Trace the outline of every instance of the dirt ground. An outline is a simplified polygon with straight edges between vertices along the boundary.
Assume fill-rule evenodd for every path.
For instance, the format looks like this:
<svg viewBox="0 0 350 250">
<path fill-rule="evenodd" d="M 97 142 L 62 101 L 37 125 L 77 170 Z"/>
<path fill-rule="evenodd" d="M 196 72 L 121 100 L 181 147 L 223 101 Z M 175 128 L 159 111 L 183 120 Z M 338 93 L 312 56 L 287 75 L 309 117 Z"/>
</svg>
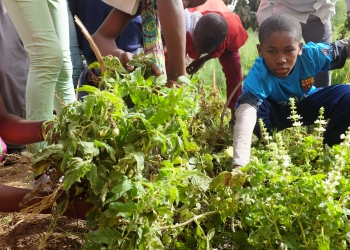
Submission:
<svg viewBox="0 0 350 250">
<path fill-rule="evenodd" d="M 45 236 L 51 220 L 51 215 L 36 215 L 20 213 L 0 213 L 0 250 L 14 250 L 23 249 L 30 250 L 43 249 L 47 250 L 70 249 L 82 249 L 84 233 L 86 233 L 85 221 L 82 220 L 72 219 L 62 216 L 58 221 L 54 231 L 53 235 L 49 237 L 45 244 L 41 247 L 40 242 Z M 31 161 L 29 157 L 23 154 L 19 159 L 19 162 L 9 165 L 4 165 L 0 166 L 0 184 L 31 189 L 32 182 Z"/>
</svg>

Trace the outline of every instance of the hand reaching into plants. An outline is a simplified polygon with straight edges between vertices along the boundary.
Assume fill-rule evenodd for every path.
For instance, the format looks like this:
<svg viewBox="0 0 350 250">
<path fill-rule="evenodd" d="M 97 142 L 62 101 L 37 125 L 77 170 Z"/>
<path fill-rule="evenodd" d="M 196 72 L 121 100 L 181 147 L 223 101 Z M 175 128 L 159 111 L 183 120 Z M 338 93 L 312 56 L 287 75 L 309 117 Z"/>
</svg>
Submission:
<svg viewBox="0 0 350 250">
<path fill-rule="evenodd" d="M 188 74 L 192 74 L 191 75 L 195 73 L 204 66 L 205 62 L 205 58 L 203 57 L 200 58 L 195 60 L 188 66 L 187 66 L 186 70 Z"/>
<path fill-rule="evenodd" d="M 133 54 L 129 52 L 124 52 L 120 54 L 119 59 L 121 63 L 126 70 L 130 71 L 134 70 L 134 67 L 128 65 L 129 61 L 131 61 L 133 58 Z"/>
<path fill-rule="evenodd" d="M 129 71 L 133 71 L 135 68 L 135 66 L 132 66 L 128 64 L 132 59 L 135 59 L 135 57 L 137 55 L 132 55 L 134 54 L 127 52 L 123 52 L 119 57 L 119 59 L 124 68 Z M 151 66 L 151 74 L 157 76 L 159 76 L 163 74 L 162 72 L 157 65 L 158 64 L 153 63 Z M 137 57 L 136 59 L 137 60 Z"/>
</svg>

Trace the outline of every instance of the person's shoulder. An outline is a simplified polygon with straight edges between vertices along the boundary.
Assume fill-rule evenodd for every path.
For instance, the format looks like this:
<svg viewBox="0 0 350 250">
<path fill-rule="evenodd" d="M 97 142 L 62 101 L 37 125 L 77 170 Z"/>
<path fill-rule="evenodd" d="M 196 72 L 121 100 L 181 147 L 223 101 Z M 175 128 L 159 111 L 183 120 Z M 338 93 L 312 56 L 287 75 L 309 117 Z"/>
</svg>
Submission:
<svg viewBox="0 0 350 250">
<path fill-rule="evenodd" d="M 329 44 L 327 43 L 319 43 L 309 42 L 305 44 L 304 43 L 302 49 L 302 53 L 301 58 L 308 57 L 313 57 L 315 54 L 329 56 L 331 52 L 331 48 Z M 323 53 L 320 53 L 321 52 Z"/>
<path fill-rule="evenodd" d="M 249 73 L 254 74 L 256 74 L 260 76 L 266 76 L 269 72 L 267 67 L 265 63 L 264 64 L 264 59 L 260 57 L 258 57 L 255 61 L 252 67 L 249 72 Z"/>
<path fill-rule="evenodd" d="M 264 62 L 263 58 L 258 57 L 255 61 L 253 65 L 249 71 L 246 78 L 246 82 L 249 84 L 253 84 L 255 85 L 258 81 L 259 83 L 262 79 L 266 79 L 269 78 L 270 72 L 266 66 Z"/>
</svg>

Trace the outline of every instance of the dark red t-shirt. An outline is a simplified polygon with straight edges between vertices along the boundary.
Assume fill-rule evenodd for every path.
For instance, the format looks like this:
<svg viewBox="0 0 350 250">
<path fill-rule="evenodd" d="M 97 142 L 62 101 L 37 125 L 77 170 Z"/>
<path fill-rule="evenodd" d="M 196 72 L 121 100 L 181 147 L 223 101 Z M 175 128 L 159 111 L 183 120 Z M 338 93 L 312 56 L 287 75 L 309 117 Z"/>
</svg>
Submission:
<svg viewBox="0 0 350 250">
<path fill-rule="evenodd" d="M 227 37 L 223 43 L 216 49 L 213 52 L 209 53 L 212 57 L 217 58 L 227 49 L 231 51 L 238 51 L 238 49 L 244 45 L 248 37 L 248 35 L 241 22 L 239 16 L 231 12 L 229 8 L 226 6 L 222 0 L 207 0 L 205 4 L 194 8 L 187 8 L 191 12 L 197 11 L 204 15 L 208 13 L 213 12 L 217 13 L 223 16 L 226 20 L 228 24 L 228 33 Z M 195 59 L 200 56 L 193 51 L 193 46 L 188 43 L 192 43 L 192 38 L 189 42 L 188 39 L 192 36 L 189 34 L 187 34 L 186 41 L 187 42 L 186 47 L 187 53 L 191 58 Z M 192 57 L 196 55 L 197 54 L 197 57 Z"/>
</svg>

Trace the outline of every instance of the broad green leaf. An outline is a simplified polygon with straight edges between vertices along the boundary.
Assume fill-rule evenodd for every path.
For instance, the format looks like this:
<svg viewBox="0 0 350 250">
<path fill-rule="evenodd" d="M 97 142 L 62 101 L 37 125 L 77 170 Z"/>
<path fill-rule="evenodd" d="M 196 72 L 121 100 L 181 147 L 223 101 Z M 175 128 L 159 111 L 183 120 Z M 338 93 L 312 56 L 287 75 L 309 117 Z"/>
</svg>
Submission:
<svg viewBox="0 0 350 250">
<path fill-rule="evenodd" d="M 224 185 L 227 181 L 227 179 L 230 179 L 232 175 L 231 173 L 224 171 L 226 172 L 222 172 L 213 179 L 212 180 L 210 184 L 210 189 L 212 189 L 213 190 L 218 188 L 224 186 Z"/>
<path fill-rule="evenodd" d="M 297 241 L 295 237 L 292 236 L 294 235 L 281 235 L 282 238 L 285 244 L 288 248 L 292 250 L 296 250 L 300 249 L 300 245 Z"/>
<path fill-rule="evenodd" d="M 109 203 L 108 208 L 104 213 L 106 216 L 112 218 L 118 216 L 127 217 L 129 216 L 136 211 L 137 208 L 134 202 L 133 202 L 129 200 L 125 203 L 121 202 L 113 202 Z"/>
<path fill-rule="evenodd" d="M 83 161 L 83 159 L 76 157 L 74 157 L 66 168 L 68 169 L 65 175 L 64 182 L 64 190 L 68 190 L 75 182 L 80 182 L 80 178 L 84 176 L 85 176 L 86 171 L 88 171 L 90 167 L 90 163 L 85 161 Z"/>
<path fill-rule="evenodd" d="M 106 172 L 107 174 L 107 169 L 103 166 L 97 166 L 93 163 L 91 163 L 91 165 L 90 169 L 86 174 L 87 179 L 90 181 L 90 185 L 95 194 L 96 195 L 100 194 L 104 186 L 107 181 L 107 177 Z"/>
<path fill-rule="evenodd" d="M 93 157 L 98 155 L 99 153 L 99 152 L 98 148 L 95 148 L 94 142 L 90 142 L 80 141 L 81 142 L 77 142 L 77 148 L 80 152 L 82 154 L 82 158 L 85 160 L 90 159 L 88 160 L 92 160 Z"/>
<path fill-rule="evenodd" d="M 117 184 L 112 188 L 111 192 L 114 194 L 113 197 L 107 200 L 106 203 L 110 203 L 110 202 L 118 200 L 121 197 L 127 192 L 132 189 L 133 185 L 130 179 L 127 179 L 126 175 L 125 177 L 124 175 L 123 179 L 119 180 Z"/>
<path fill-rule="evenodd" d="M 96 231 L 93 231 L 87 234 L 85 234 L 85 238 L 92 242 L 103 243 L 111 245 L 114 245 L 118 240 L 118 239 L 122 238 L 122 236 L 120 232 L 117 229 L 113 228 L 107 228 L 103 229 L 100 229 Z"/>
<path fill-rule="evenodd" d="M 142 171 L 144 167 L 144 154 L 141 152 L 133 152 L 135 153 L 131 153 L 131 154 L 135 159 L 137 163 L 137 168 L 138 172 L 142 172 Z"/>
</svg>

